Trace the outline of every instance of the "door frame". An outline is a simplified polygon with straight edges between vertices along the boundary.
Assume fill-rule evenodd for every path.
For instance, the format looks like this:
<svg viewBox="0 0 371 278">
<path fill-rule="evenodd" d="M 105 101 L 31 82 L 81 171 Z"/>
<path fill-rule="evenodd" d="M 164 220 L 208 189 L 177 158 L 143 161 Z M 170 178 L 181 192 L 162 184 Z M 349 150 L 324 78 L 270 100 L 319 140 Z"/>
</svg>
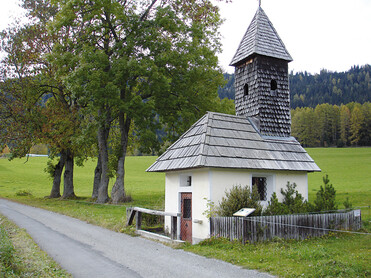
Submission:
<svg viewBox="0 0 371 278">
<path fill-rule="evenodd" d="M 192 244 L 193 227 L 192 223 L 193 209 L 193 201 L 192 192 L 188 192 L 190 191 L 186 192 L 179 192 L 179 203 L 181 215 L 179 223 L 179 235 L 182 241 L 183 240 L 185 239 L 181 238 L 182 234 L 182 230 L 183 212 L 183 199 L 190 199 L 191 201 L 191 216 L 189 220 L 186 221 L 189 221 L 191 228 L 190 226 L 190 231 L 188 231 L 188 236 L 186 237 L 190 237 L 190 241 Z M 185 194 L 186 195 L 190 196 L 190 198 L 184 198 Z"/>
</svg>

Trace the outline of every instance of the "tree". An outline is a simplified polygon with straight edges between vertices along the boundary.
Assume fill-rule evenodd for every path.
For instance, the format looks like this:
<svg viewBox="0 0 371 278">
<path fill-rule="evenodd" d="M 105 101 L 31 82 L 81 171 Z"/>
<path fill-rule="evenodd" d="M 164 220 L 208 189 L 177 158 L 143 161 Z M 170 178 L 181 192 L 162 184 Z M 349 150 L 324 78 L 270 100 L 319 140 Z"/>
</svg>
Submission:
<svg viewBox="0 0 371 278">
<path fill-rule="evenodd" d="M 117 204 L 125 199 L 124 180 L 124 166 L 131 124 L 133 121 L 137 130 L 136 135 L 146 149 L 156 147 L 156 129 L 163 127 L 172 139 L 176 138 L 192 123 L 209 109 L 218 110 L 221 105 L 217 95 L 217 89 L 223 82 L 223 77 L 217 65 L 216 53 L 220 48 L 218 28 L 221 22 L 218 8 L 207 0 L 178 0 L 126 1 L 122 0 L 98 1 L 78 0 L 74 1 L 56 0 L 61 8 L 51 25 L 52 32 L 57 34 L 68 31 L 68 38 L 55 46 L 51 58 L 54 65 L 59 69 L 58 76 L 64 80 L 64 85 L 70 89 L 81 106 L 85 107 L 84 112 L 98 122 L 99 157 L 101 164 L 101 181 L 99 186 L 97 202 L 102 203 L 108 201 L 109 162 L 108 149 L 108 140 L 112 122 L 117 119 L 120 131 L 120 142 L 117 151 L 118 157 L 116 169 L 116 180 L 111 193 L 112 201 Z"/>
<path fill-rule="evenodd" d="M 351 113 L 351 120 L 350 118 L 351 126 L 350 124 L 351 135 L 350 140 L 351 138 L 351 144 L 353 144 L 357 145 L 358 143 L 361 139 L 361 127 L 364 121 L 364 117 L 361 110 L 360 105 L 356 105 L 358 106 L 355 106 Z"/>
<path fill-rule="evenodd" d="M 287 182 L 285 191 L 282 187 L 280 191 L 283 196 L 283 200 L 282 203 L 285 208 L 287 208 L 283 211 L 286 211 L 291 214 L 296 213 L 304 213 L 308 211 L 308 205 L 307 201 L 304 200 L 304 198 L 296 189 L 297 186 L 296 183 L 291 184 L 290 182 Z"/>
<path fill-rule="evenodd" d="M 320 189 L 317 193 L 316 195 L 316 199 L 314 200 L 315 210 L 318 211 L 327 211 L 329 212 L 337 210 L 336 199 L 336 191 L 330 181 L 327 175 L 323 177 L 323 181 L 324 185 L 323 186 L 321 185 Z"/>
<path fill-rule="evenodd" d="M 340 110 L 340 138 L 344 145 L 349 145 L 350 143 L 349 139 L 350 127 L 350 111 L 348 107 L 344 105 L 341 105 Z"/>
<path fill-rule="evenodd" d="M 274 192 L 271 197 L 269 201 L 268 200 L 268 205 L 264 210 L 263 214 L 272 216 L 273 215 L 284 215 L 289 213 L 289 211 L 286 205 L 285 205 L 278 200 L 276 192 Z"/>
<path fill-rule="evenodd" d="M 62 171 L 65 167 L 63 198 L 75 197 L 74 191 L 73 178 L 74 157 L 78 154 L 86 154 L 86 144 L 76 144 L 76 137 L 80 136 L 78 109 L 68 90 L 55 75 L 56 69 L 48 62 L 47 57 L 56 42 L 64 37 L 47 33 L 46 23 L 57 13 L 57 6 L 52 5 L 46 0 L 22 0 L 22 6 L 27 10 L 28 24 L 9 28 L 1 34 L 2 42 L 1 49 L 7 54 L 2 61 L 1 74 L 1 88 L 0 97 L 2 105 L 0 129 L 3 133 L 0 137 L 0 142 L 11 146 L 13 157 L 23 157 L 33 144 L 40 143 L 48 144 L 51 158 L 59 156 L 59 162 L 55 165 L 47 167 L 53 176 L 53 184 L 50 197 L 60 197 L 60 184 Z"/>
</svg>

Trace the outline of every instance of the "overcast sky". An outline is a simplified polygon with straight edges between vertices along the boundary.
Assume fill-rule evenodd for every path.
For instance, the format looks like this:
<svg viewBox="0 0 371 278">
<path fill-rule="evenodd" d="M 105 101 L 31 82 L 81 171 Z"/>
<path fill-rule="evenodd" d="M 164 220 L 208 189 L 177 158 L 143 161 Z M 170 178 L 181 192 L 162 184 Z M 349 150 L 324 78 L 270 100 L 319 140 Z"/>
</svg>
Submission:
<svg viewBox="0 0 371 278">
<path fill-rule="evenodd" d="M 354 65 L 371 64 L 371 0 L 261 0 L 263 8 L 294 60 L 289 65 L 289 71 L 307 71 L 311 73 L 318 73 L 322 69 L 327 69 L 333 71 L 345 71 Z M 223 53 L 219 54 L 220 63 L 224 71 L 233 72 L 233 68 L 228 66 L 242 38 L 258 7 L 258 0 L 233 0 L 231 4 L 220 3 L 221 14 L 225 21 L 221 28 L 223 48 Z M 5 28 L 17 14 L 17 0 L 0 0 L 0 29 Z"/>
</svg>

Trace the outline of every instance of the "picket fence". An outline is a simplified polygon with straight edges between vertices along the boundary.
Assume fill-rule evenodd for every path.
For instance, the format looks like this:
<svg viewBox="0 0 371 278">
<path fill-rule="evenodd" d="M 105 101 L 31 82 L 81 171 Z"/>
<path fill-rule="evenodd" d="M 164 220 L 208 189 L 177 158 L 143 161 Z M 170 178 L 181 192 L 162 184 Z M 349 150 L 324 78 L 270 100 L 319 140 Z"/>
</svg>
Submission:
<svg viewBox="0 0 371 278">
<path fill-rule="evenodd" d="M 247 242 L 253 242 L 271 240 L 275 238 L 294 239 L 305 239 L 311 237 L 318 237 L 327 234 L 333 230 L 351 230 L 355 231 L 361 229 L 361 214 L 360 210 L 353 210 L 353 211 L 341 213 L 292 215 L 265 216 L 257 217 L 212 217 L 210 220 L 210 235 L 214 237 L 224 237 L 233 240 L 240 240 L 244 243 Z"/>
</svg>

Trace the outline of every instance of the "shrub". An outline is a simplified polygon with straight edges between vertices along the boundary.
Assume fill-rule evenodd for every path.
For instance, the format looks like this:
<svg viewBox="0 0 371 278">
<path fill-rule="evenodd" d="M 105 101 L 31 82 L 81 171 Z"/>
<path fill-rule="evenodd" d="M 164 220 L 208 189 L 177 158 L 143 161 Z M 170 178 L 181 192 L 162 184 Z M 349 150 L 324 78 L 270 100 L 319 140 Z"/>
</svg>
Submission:
<svg viewBox="0 0 371 278">
<path fill-rule="evenodd" d="M 251 215 L 261 215 L 262 211 L 262 207 L 260 204 L 260 198 L 257 187 L 254 185 L 252 191 L 248 185 L 243 187 L 240 185 L 234 185 L 230 190 L 225 192 L 225 198 L 224 196 L 219 204 L 218 211 L 219 216 L 232 216 L 236 212 L 242 208 L 254 208 L 257 210 Z"/>
<path fill-rule="evenodd" d="M 303 213 L 308 212 L 308 207 L 310 206 L 307 201 L 304 200 L 304 198 L 296 189 L 297 186 L 296 183 L 290 184 L 290 182 L 287 182 L 286 188 L 285 190 L 281 189 L 281 194 L 284 196 L 282 204 L 286 207 L 288 213 L 292 214 L 295 213 Z"/>
<path fill-rule="evenodd" d="M 324 186 L 321 186 L 319 191 L 318 191 L 316 195 L 316 199 L 315 200 L 314 199 L 315 211 L 333 211 L 337 210 L 336 200 L 336 191 L 331 183 L 327 175 L 323 177 L 323 180 Z"/>
<path fill-rule="evenodd" d="M 287 206 L 286 206 L 282 203 L 280 203 L 275 192 L 274 192 L 271 197 L 270 201 L 268 201 L 268 205 L 264 211 L 263 215 L 284 215 L 289 213 L 288 210 Z"/>
<path fill-rule="evenodd" d="M 31 192 L 27 190 L 20 190 L 16 192 L 15 195 L 18 196 L 33 196 Z"/>
<path fill-rule="evenodd" d="M 288 182 L 285 190 L 281 188 L 281 193 L 284 197 L 282 203 L 280 203 L 277 197 L 276 193 L 273 193 L 267 207 L 266 208 L 263 213 L 265 215 L 281 215 L 297 213 L 304 213 L 312 210 L 312 205 L 305 201 L 303 197 L 296 189 L 297 185 L 295 183 L 291 184 Z"/>
<path fill-rule="evenodd" d="M 343 203 L 344 206 L 346 210 L 351 210 L 353 207 L 352 203 L 350 202 L 349 197 L 346 197 L 346 199 Z"/>
</svg>

